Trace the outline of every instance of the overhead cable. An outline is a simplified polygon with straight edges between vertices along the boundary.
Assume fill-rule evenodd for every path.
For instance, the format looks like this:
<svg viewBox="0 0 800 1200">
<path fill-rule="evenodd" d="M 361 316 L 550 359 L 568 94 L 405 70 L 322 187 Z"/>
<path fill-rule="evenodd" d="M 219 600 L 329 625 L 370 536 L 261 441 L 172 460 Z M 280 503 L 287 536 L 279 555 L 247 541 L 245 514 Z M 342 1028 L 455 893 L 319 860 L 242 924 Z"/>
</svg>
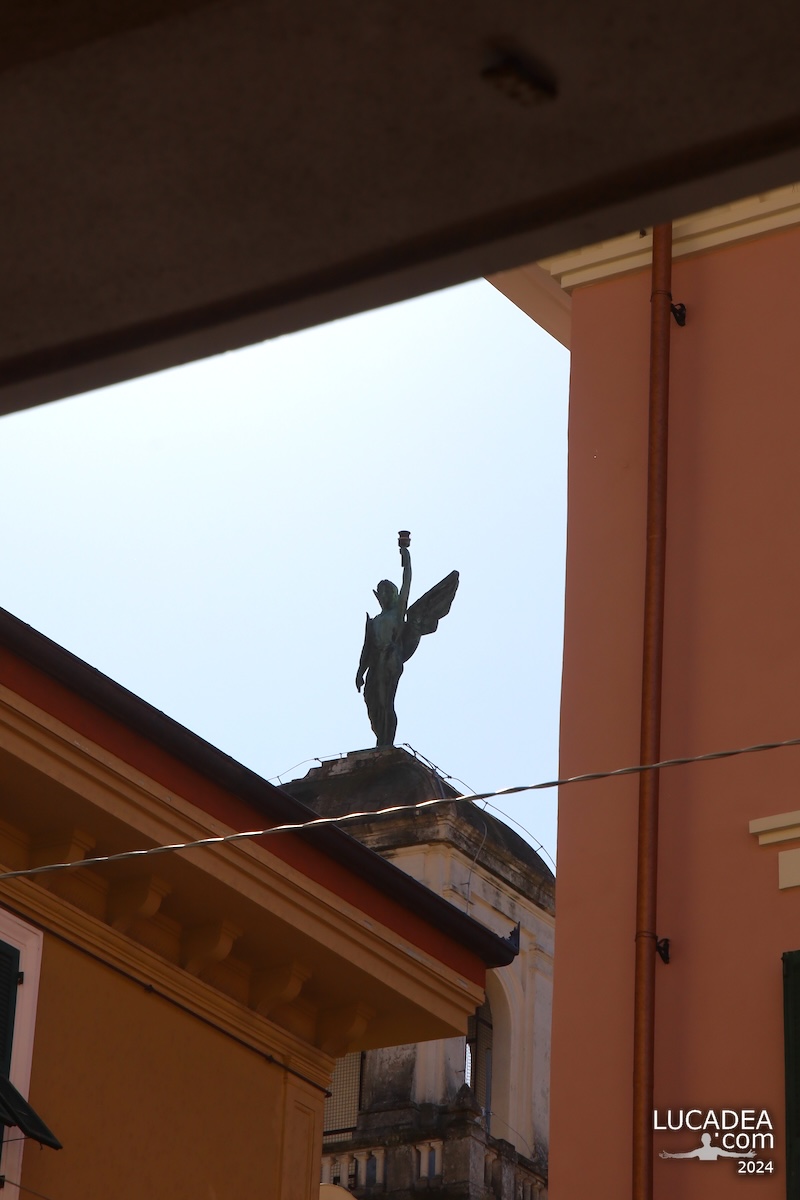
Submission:
<svg viewBox="0 0 800 1200">
<path fill-rule="evenodd" d="M 287 823 L 281 825 L 100 856 L 0 873 L 0 882 L 70 869 L 138 859 L 169 853 L 217 846 L 238 841 L 289 833 L 295 834 L 312 831 L 323 826 L 338 825 L 361 819 L 423 809 L 444 803 L 475 802 L 526 792 L 544 790 L 638 774 L 645 772 L 800 746 L 800 737 L 701 754 L 668 759 L 654 763 L 634 765 L 607 771 L 600 771 L 526 785 L 519 785 L 496 790 L 450 797 L 437 797 L 411 804 L 400 804 L 373 811 L 360 811 L 333 817 L 320 817 L 304 822 Z"/>
<path fill-rule="evenodd" d="M 39 1192 L 34 1190 L 19 1182 L 9 1179 L 4 1176 L 0 1176 L 0 1187 L 10 1186 L 18 1189 L 19 1191 L 36 1197 L 40 1200 L 50 1200 L 50 1198 Z"/>
</svg>

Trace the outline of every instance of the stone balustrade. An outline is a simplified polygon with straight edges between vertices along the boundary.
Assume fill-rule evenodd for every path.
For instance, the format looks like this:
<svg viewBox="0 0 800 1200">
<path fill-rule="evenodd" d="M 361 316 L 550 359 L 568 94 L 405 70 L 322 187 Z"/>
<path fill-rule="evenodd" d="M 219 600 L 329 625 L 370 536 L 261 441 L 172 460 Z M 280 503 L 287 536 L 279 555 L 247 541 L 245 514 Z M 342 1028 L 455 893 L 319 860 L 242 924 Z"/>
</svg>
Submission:
<svg viewBox="0 0 800 1200">
<path fill-rule="evenodd" d="M 515 1173 L 514 1190 L 513 1200 L 546 1200 L 547 1193 L 541 1179 L 534 1175 L 525 1168 L 518 1166 Z"/>
<path fill-rule="evenodd" d="M 371 1148 L 363 1148 L 352 1151 L 345 1151 L 323 1155 L 321 1170 L 321 1183 L 335 1183 L 348 1188 L 367 1188 L 377 1192 L 385 1190 L 385 1169 L 386 1149 L 382 1146 Z"/>
<path fill-rule="evenodd" d="M 431 1137 L 389 1146 L 363 1146 L 326 1153 L 322 1159 L 321 1183 L 338 1183 L 364 1200 L 417 1190 L 435 1197 L 443 1186 L 456 1182 L 464 1170 L 464 1160 L 459 1168 L 453 1155 L 457 1150 L 457 1142 Z M 472 1142 L 483 1164 L 483 1181 L 482 1200 L 547 1200 L 546 1182 L 533 1164 L 513 1153 L 508 1143 L 492 1139 L 482 1144 Z"/>
</svg>

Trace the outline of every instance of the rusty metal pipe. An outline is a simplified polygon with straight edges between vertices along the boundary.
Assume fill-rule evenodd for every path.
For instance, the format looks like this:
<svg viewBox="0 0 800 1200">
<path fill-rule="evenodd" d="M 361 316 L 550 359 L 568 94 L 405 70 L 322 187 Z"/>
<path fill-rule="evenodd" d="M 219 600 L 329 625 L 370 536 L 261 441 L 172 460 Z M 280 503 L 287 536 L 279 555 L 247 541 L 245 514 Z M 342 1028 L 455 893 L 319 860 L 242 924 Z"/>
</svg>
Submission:
<svg viewBox="0 0 800 1200">
<path fill-rule="evenodd" d="M 653 763 L 660 759 L 663 641 L 665 593 L 669 376 L 672 239 L 671 223 L 653 229 L 650 354 L 647 520 L 640 752 L 640 763 Z M 633 1091 L 632 1200 L 651 1200 L 653 1192 L 653 1136 L 655 993 L 659 772 L 653 771 L 640 775 L 639 796 L 635 962 Z"/>
</svg>

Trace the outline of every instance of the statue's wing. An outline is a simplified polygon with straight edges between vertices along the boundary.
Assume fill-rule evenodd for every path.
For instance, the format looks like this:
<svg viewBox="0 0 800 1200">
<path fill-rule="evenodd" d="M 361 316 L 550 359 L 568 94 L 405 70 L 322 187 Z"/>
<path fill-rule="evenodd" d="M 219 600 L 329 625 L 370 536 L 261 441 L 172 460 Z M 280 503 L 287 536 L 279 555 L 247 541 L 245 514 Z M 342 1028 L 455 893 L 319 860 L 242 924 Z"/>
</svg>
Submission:
<svg viewBox="0 0 800 1200">
<path fill-rule="evenodd" d="M 408 608 L 402 632 L 402 661 L 407 661 L 414 653 L 422 636 L 436 631 L 440 619 L 447 615 L 450 610 L 459 582 L 459 571 L 452 572 L 417 600 Z"/>
</svg>

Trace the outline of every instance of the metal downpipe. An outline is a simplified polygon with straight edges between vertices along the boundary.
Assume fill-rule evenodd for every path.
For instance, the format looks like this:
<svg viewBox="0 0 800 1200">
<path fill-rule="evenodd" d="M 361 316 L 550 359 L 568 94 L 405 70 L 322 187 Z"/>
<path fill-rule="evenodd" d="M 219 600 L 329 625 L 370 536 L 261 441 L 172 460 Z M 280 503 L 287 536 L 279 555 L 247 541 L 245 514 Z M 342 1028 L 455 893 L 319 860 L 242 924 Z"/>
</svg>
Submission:
<svg viewBox="0 0 800 1200">
<path fill-rule="evenodd" d="M 650 353 L 647 524 L 640 750 L 640 763 L 659 762 L 661 735 L 662 677 L 665 587 L 669 376 L 671 301 L 672 223 L 653 228 Z M 655 993 L 659 772 L 653 770 L 640 775 L 639 794 L 634 1014 L 632 1200 L 652 1200 L 653 1189 L 654 1022 Z"/>
</svg>

